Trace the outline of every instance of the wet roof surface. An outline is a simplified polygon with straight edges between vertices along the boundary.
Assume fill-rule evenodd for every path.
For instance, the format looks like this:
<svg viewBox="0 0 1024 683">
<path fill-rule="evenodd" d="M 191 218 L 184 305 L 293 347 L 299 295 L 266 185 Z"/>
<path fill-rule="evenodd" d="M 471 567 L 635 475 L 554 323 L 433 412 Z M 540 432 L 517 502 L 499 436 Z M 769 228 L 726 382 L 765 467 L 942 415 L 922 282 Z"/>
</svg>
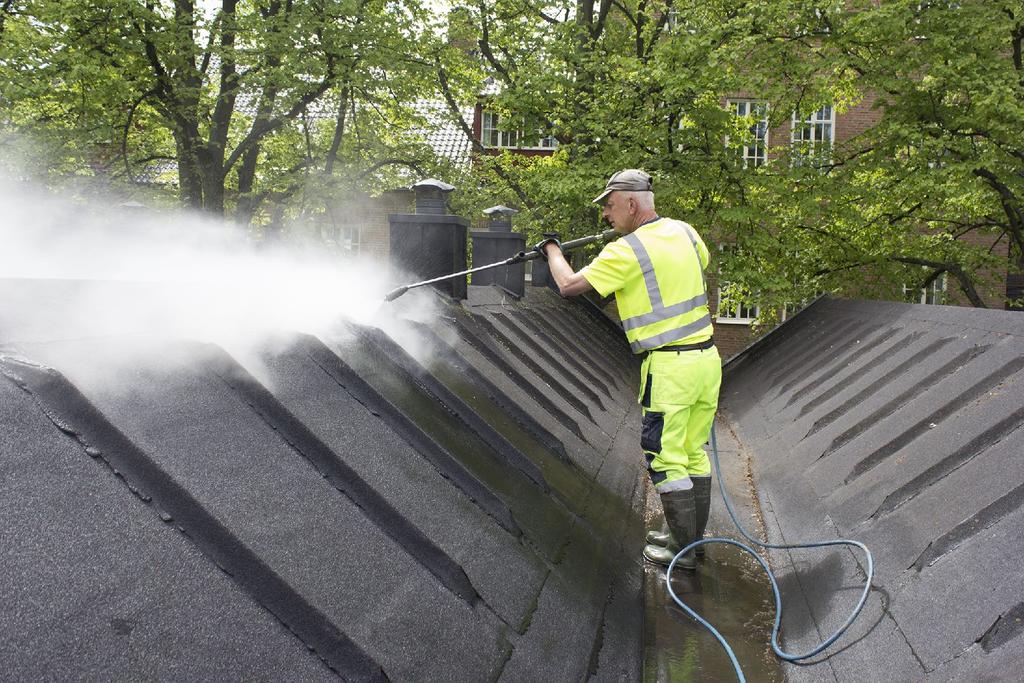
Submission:
<svg viewBox="0 0 1024 683">
<path fill-rule="evenodd" d="M 403 323 L 401 336 L 354 324 L 328 339 L 293 333 L 269 340 L 243 359 L 209 343 L 160 341 L 60 328 L 62 300 L 82 283 L 0 281 L 0 303 L 36 302 L 43 314 L 17 329 L 0 304 L 0 556 L 3 565 L 0 667 L 11 679 L 149 679 L 636 680 L 655 667 L 661 680 L 687 680 L 686 670 L 728 676 L 716 644 L 695 656 L 703 637 L 653 593 L 656 606 L 683 629 L 661 630 L 644 670 L 642 545 L 645 495 L 634 388 L 636 368 L 617 327 L 585 303 L 535 289 L 520 303 L 496 288 L 470 287 L 470 302 L 445 306 L 432 320 Z M 769 535 L 776 542 L 849 536 L 866 542 L 876 554 L 876 590 L 854 631 L 811 666 L 787 667 L 788 680 L 1013 679 L 1024 652 L 1024 570 L 1016 558 L 1024 525 L 1022 398 L 1024 319 L 1012 313 L 822 299 L 727 366 L 720 434 L 724 458 L 750 456 Z M 849 554 L 808 551 L 774 556 L 787 606 L 783 632 L 788 650 L 805 651 L 838 625 L 855 599 L 864 568 Z M 763 656 L 764 624 L 744 621 L 747 608 L 765 618 L 757 590 L 741 599 L 730 579 L 733 559 L 715 550 L 697 578 L 731 605 L 720 616 L 750 630 L 746 662 Z M 739 570 L 743 591 L 757 580 Z"/>
<path fill-rule="evenodd" d="M 620 333 L 586 305 L 564 301 L 550 291 L 532 290 L 524 306 L 489 288 L 471 288 L 470 303 L 446 306 L 437 320 L 409 324 L 416 350 L 374 328 L 353 326 L 331 339 L 294 334 L 270 340 L 243 362 L 217 346 L 188 341 L 160 342 L 65 333 L 53 334 L 45 319 L 15 334 L 0 328 L 0 560 L 3 566 L 0 669 L 16 678 L 251 679 L 534 680 L 636 680 L 641 670 L 642 601 L 639 562 L 644 497 L 633 367 Z M 59 319 L 60 283 L 38 283 L 48 306 L 50 319 Z M 35 284 L 0 282 L 13 299 L 32 300 Z"/>
<path fill-rule="evenodd" d="M 832 300 L 825 298 L 780 327 L 727 366 L 722 397 L 724 413 L 755 462 L 754 473 L 771 540 L 790 543 L 844 536 L 865 542 L 875 555 L 875 588 L 861 619 L 828 656 L 809 666 L 787 667 L 788 680 L 1017 680 L 1024 655 L 1024 566 L 1017 557 L 1024 541 L 1024 407 L 1024 316 L 1011 312 L 873 302 Z M 774 554 L 785 602 L 784 643 L 790 651 L 805 652 L 838 627 L 856 601 L 865 570 L 848 552 L 811 551 Z"/>
</svg>

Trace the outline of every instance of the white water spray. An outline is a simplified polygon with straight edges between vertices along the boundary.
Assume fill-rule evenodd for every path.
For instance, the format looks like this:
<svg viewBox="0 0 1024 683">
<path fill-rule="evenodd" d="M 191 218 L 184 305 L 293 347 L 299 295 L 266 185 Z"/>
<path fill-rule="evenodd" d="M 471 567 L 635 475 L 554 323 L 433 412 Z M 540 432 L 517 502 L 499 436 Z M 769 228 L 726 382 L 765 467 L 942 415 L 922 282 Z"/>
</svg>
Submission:
<svg viewBox="0 0 1024 683">
<path fill-rule="evenodd" d="M 188 339 L 220 344 L 246 365 L 251 351 L 283 333 L 302 332 L 328 338 L 342 333 L 345 322 L 376 325 L 390 332 L 403 328 L 400 318 L 414 312 L 421 321 L 436 307 L 434 296 L 412 297 L 400 306 L 381 304 L 391 285 L 386 265 L 371 260 L 328 253 L 322 247 L 283 245 L 267 248 L 250 244 L 239 230 L 202 216 L 68 202 L 26 187 L 0 182 L 0 343 L 7 346 L 91 337 L 108 337 L 143 349 L 157 341 Z"/>
</svg>

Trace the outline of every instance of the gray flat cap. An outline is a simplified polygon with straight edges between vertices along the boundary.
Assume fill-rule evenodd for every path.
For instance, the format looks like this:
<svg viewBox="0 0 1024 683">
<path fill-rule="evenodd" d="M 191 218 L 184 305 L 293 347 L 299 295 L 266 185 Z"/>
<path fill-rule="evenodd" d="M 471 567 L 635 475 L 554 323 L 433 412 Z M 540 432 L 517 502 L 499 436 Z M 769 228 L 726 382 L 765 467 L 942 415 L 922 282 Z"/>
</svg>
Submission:
<svg viewBox="0 0 1024 683">
<path fill-rule="evenodd" d="M 618 190 L 631 191 L 653 191 L 652 187 L 653 183 L 651 176 L 642 170 L 638 169 L 626 169 L 616 173 L 611 176 L 606 185 L 604 192 L 592 201 L 601 205 L 611 192 Z"/>
</svg>

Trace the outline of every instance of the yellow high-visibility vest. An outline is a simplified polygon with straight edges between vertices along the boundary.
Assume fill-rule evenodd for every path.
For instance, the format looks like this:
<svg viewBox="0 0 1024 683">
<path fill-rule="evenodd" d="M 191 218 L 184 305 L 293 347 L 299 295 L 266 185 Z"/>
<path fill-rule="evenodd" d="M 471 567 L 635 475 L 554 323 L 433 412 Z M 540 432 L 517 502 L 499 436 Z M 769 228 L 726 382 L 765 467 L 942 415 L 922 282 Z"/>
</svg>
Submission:
<svg viewBox="0 0 1024 683">
<path fill-rule="evenodd" d="M 704 271 L 709 261 L 708 250 L 694 229 L 685 222 L 666 218 L 659 218 L 638 228 L 607 246 L 592 264 L 581 273 L 602 296 L 614 292 L 622 325 L 633 352 L 642 353 L 665 345 L 697 343 L 709 339 L 713 331 L 708 304 Z"/>
</svg>

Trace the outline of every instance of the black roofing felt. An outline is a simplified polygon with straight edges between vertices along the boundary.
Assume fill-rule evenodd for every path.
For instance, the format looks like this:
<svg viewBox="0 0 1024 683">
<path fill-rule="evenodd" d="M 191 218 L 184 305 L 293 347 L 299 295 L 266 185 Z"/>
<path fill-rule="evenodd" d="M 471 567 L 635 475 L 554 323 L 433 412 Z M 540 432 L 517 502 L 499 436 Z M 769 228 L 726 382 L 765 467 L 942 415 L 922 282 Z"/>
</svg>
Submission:
<svg viewBox="0 0 1024 683">
<path fill-rule="evenodd" d="M 470 302 L 446 305 L 440 319 L 406 326 L 428 351 L 419 359 L 379 330 L 355 326 L 331 340 L 296 334 L 270 340 L 243 364 L 218 347 L 194 342 L 152 342 L 48 333 L 46 323 L 10 336 L 0 329 L 0 560 L 1 564 L 0 669 L 15 678 L 366 680 L 618 680 L 639 678 L 641 629 L 639 548 L 644 494 L 630 364 L 614 357 L 622 342 L 591 312 L 548 291 L 531 290 L 527 303 L 504 302 L 489 289 L 471 288 Z M 593 397 L 574 392 L 584 370 L 592 376 Z M 553 324 L 530 319 L 533 308 L 560 318 Z M 60 285 L 46 282 L 47 299 L 57 305 Z M 32 284 L 13 285 L 22 300 L 31 299 Z"/>
<path fill-rule="evenodd" d="M 109 680 L 129 673 L 137 679 L 183 678 L 209 681 L 230 670 L 237 679 L 290 678 L 329 680 L 333 673 L 272 615 L 182 533 L 165 522 L 140 498 L 133 496 L 102 461 L 87 454 L 76 440 L 57 429 L 39 405 L 13 382 L 0 380 L 0 442 L 4 443 L 0 503 L 3 567 L 2 593 L 4 606 L 0 666 L 7 680 Z"/>
<path fill-rule="evenodd" d="M 1024 597 L 1024 565 L 1018 559 L 1024 540 L 1024 408 L 1024 318 L 1017 313 L 875 302 L 830 300 L 826 297 L 747 350 L 726 368 L 722 404 L 742 443 L 754 455 L 756 481 L 772 540 L 790 542 L 846 536 L 865 542 L 875 555 L 875 588 L 864 615 L 835 654 L 810 666 L 788 668 L 790 680 L 1017 680 L 1024 655 L 1024 630 L 1020 618 Z M 849 553 L 802 552 L 776 553 L 788 612 L 783 621 L 787 649 L 804 652 L 839 625 L 854 604 L 864 568 Z"/>
</svg>

